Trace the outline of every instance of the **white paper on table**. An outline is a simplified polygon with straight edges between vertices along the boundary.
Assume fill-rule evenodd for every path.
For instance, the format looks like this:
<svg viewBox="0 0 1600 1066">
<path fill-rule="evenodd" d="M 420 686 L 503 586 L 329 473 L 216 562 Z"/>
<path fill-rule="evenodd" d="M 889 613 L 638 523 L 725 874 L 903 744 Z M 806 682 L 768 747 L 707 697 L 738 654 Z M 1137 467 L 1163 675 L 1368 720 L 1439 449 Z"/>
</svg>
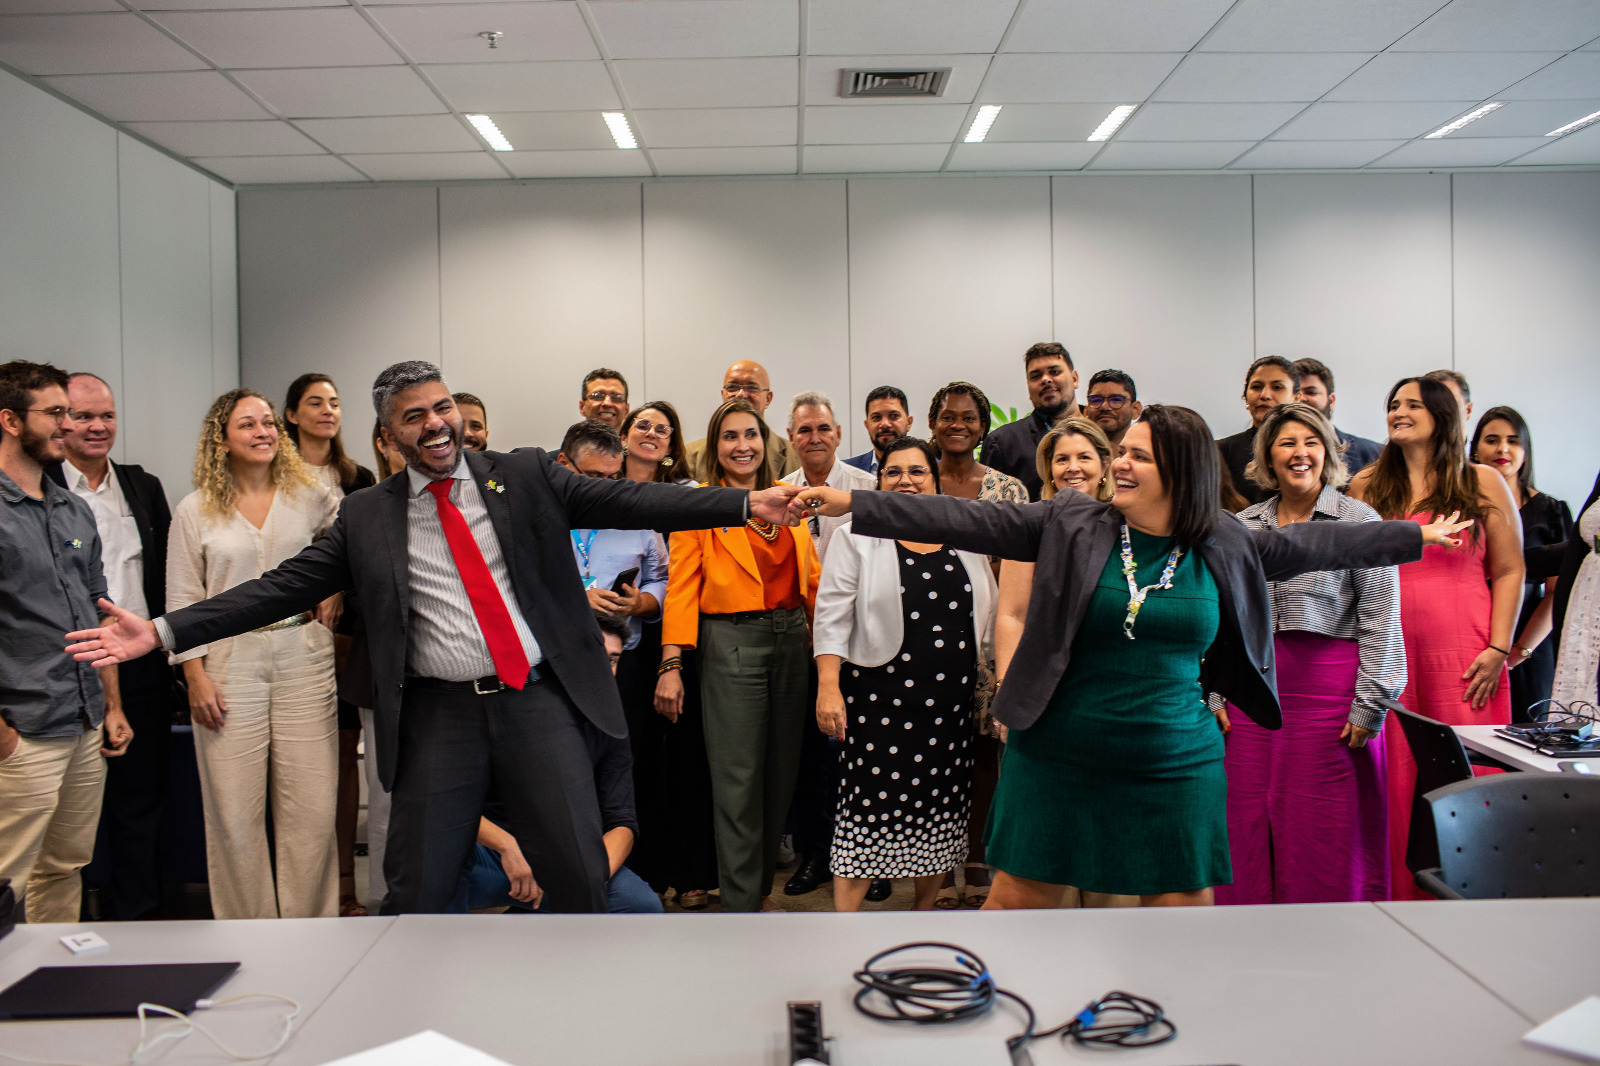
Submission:
<svg viewBox="0 0 1600 1066">
<path fill-rule="evenodd" d="M 454 1040 L 436 1031 L 428 1030 L 397 1041 L 324 1064 L 324 1066 L 511 1066 L 502 1060 Z"/>
<path fill-rule="evenodd" d="M 1591 1061 L 1600 1062 L 1600 996 L 1591 996 L 1558 1014 L 1525 1035 L 1522 1042 L 1544 1049 Z"/>
</svg>

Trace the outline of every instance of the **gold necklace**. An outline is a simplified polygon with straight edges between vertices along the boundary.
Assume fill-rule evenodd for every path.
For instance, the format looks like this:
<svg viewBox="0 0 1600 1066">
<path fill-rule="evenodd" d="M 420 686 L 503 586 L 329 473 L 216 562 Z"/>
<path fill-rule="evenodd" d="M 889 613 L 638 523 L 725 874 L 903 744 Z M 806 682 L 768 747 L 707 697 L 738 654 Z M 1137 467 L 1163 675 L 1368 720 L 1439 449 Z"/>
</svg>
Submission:
<svg viewBox="0 0 1600 1066">
<path fill-rule="evenodd" d="M 768 542 L 775 542 L 779 531 L 779 526 L 752 517 L 748 519 L 746 525 L 758 535 Z"/>
</svg>

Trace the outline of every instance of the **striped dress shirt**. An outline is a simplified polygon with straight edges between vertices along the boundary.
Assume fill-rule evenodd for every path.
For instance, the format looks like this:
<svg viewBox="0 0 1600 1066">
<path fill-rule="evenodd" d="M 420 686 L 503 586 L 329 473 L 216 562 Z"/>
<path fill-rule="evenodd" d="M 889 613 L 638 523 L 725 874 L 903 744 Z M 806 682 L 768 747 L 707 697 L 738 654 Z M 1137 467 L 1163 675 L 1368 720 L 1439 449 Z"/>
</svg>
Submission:
<svg viewBox="0 0 1600 1066">
<path fill-rule="evenodd" d="M 496 670 L 440 521 L 435 498 L 426 490 L 430 480 L 408 466 L 407 531 L 410 623 L 408 627 L 407 668 L 410 674 L 450 681 L 466 681 L 494 675 Z M 515 630 L 530 664 L 538 664 L 543 657 L 513 592 L 502 549 L 484 502 L 463 458 L 452 475 L 453 484 L 449 497 L 462 514 L 509 611 Z"/>
<path fill-rule="evenodd" d="M 1354 698 L 1349 717 L 1350 724 L 1371 730 L 1380 729 L 1387 712 L 1377 699 L 1397 699 L 1406 684 L 1406 663 L 1400 623 L 1400 599 L 1397 567 L 1310 572 L 1285 581 L 1269 582 L 1274 632 L 1298 631 L 1358 642 L 1359 665 Z M 1358 522 L 1382 520 L 1373 509 L 1329 486 L 1323 487 L 1309 520 Z M 1277 528 L 1279 496 L 1275 495 L 1240 512 L 1237 518 L 1255 529 Z"/>
</svg>

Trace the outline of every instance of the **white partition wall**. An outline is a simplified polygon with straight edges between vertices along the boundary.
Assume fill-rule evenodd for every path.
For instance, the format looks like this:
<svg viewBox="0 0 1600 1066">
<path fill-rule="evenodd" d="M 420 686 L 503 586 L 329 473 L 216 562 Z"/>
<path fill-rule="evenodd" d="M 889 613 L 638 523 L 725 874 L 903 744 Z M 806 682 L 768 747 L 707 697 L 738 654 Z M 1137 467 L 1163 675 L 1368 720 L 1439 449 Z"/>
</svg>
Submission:
<svg viewBox="0 0 1600 1066">
<path fill-rule="evenodd" d="M 1480 404 L 1521 403 L 1538 434 L 1540 482 L 1575 502 L 1585 495 L 1600 459 L 1589 403 L 1596 394 L 1600 233 L 1600 173 L 1491 175 L 1295 175 L 853 178 L 248 190 L 239 195 L 245 380 L 277 396 L 297 372 L 325 369 L 352 391 L 394 358 L 441 359 L 451 381 L 489 400 L 494 446 L 553 445 L 574 416 L 582 371 L 603 364 L 627 373 L 635 395 L 678 402 L 692 439 L 699 436 L 726 364 L 755 357 L 773 372 L 775 426 L 782 428 L 790 395 L 809 387 L 837 400 L 851 452 L 867 447 L 859 409 L 867 390 L 885 382 L 906 388 L 921 432 L 931 390 L 955 377 L 977 382 L 1001 408 L 1027 408 L 1020 354 L 1035 340 L 1062 340 L 1084 373 L 1115 365 L 1135 374 L 1143 397 L 1196 406 L 1221 436 L 1242 426 L 1241 375 L 1254 355 L 1317 356 L 1336 372 L 1342 426 L 1381 438 L 1383 394 L 1399 376 L 1455 365 L 1470 375 Z"/>
<path fill-rule="evenodd" d="M 173 502 L 190 491 L 194 446 L 201 419 L 216 394 L 238 383 L 237 302 L 234 192 L 8 74 L 0 73 L 0 361 L 20 358 L 51 362 L 69 371 L 88 370 L 107 380 L 118 395 L 119 433 L 114 459 L 142 464 L 160 477 Z"/>
</svg>

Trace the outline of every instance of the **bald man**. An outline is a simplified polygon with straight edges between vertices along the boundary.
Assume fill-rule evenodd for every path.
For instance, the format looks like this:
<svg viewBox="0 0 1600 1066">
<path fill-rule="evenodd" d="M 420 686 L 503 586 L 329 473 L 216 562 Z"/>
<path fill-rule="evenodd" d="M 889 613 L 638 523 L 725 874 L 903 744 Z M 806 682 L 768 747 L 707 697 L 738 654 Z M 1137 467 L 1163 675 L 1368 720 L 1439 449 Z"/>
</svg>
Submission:
<svg viewBox="0 0 1600 1066">
<path fill-rule="evenodd" d="M 763 418 L 773 398 L 768 371 L 760 364 L 750 360 L 740 360 L 729 366 L 725 372 L 721 390 L 721 403 L 738 398 L 750 403 Z M 766 465 L 773 482 L 801 468 L 799 457 L 782 433 L 774 431 L 771 435 Z M 702 438 L 686 445 L 686 458 L 688 469 L 697 480 L 707 480 L 703 462 L 706 449 L 706 440 Z"/>
</svg>

